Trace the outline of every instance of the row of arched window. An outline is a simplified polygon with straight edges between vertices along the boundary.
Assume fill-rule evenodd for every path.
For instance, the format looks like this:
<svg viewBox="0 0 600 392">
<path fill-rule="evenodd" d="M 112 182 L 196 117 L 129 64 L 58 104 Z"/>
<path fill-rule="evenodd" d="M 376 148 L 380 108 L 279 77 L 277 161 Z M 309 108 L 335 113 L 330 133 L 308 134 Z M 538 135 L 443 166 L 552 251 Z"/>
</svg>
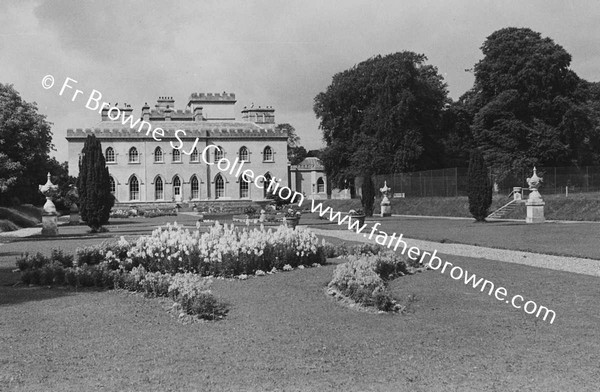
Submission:
<svg viewBox="0 0 600 392">
<path fill-rule="evenodd" d="M 128 163 L 139 163 L 139 153 L 136 147 L 131 147 L 128 152 Z M 263 162 L 274 162 L 274 155 L 273 150 L 270 146 L 266 146 L 263 150 Z M 105 152 L 105 161 L 108 163 L 116 163 L 116 157 L 114 149 L 112 147 L 108 147 Z M 242 146 L 238 152 L 239 161 L 249 162 L 250 153 L 247 147 Z M 161 147 L 156 147 L 153 154 L 155 163 L 164 163 L 164 153 Z M 214 162 L 217 162 L 224 157 L 224 151 L 222 147 L 218 145 L 219 149 L 213 149 L 214 153 Z M 182 162 L 181 150 L 177 149 L 172 149 L 172 162 Z M 190 155 L 190 162 L 199 162 L 200 155 L 196 147 Z"/>
<path fill-rule="evenodd" d="M 138 178 L 133 174 L 129 180 L 129 201 L 140 201 L 140 184 Z M 214 177 L 214 197 L 218 199 L 225 196 L 225 187 L 226 181 L 220 173 Z M 164 189 L 164 183 L 161 177 L 157 176 L 154 182 L 154 200 L 165 200 Z M 190 178 L 190 192 L 189 197 L 194 200 L 200 198 L 199 187 L 200 182 L 197 176 L 195 175 Z M 239 186 L 239 199 L 250 198 L 249 191 L 249 182 L 241 175 L 238 180 Z M 176 175 L 172 180 L 173 198 L 176 200 L 182 198 L 183 189 L 180 177 Z M 112 194 L 116 196 L 116 184 L 114 179 L 111 175 L 110 180 L 110 189 Z M 264 176 L 267 183 L 271 181 L 271 175 L 267 172 Z M 264 185 L 263 193 L 263 197 L 266 197 L 268 187 Z"/>
</svg>

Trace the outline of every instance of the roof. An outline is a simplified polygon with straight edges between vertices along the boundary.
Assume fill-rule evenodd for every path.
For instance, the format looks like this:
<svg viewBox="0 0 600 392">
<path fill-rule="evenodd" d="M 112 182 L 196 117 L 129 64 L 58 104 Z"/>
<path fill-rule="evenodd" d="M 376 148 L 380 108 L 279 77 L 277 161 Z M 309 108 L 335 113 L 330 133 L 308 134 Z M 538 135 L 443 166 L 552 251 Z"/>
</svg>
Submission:
<svg viewBox="0 0 600 392">
<path fill-rule="evenodd" d="M 297 165 L 296 164 L 296 169 L 299 170 L 324 170 L 324 167 L 320 159 L 319 159 L 315 157 L 307 157 L 301 162 Z"/>
</svg>

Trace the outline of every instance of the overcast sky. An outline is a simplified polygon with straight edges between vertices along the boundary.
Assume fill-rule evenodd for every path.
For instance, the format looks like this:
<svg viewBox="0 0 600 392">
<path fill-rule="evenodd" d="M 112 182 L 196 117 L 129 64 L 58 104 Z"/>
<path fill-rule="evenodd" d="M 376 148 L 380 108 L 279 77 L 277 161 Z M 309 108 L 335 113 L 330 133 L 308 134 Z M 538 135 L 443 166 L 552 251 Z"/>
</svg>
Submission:
<svg viewBox="0 0 600 392">
<path fill-rule="evenodd" d="M 472 86 L 473 76 L 464 70 L 470 68 L 481 58 L 480 47 L 487 36 L 504 26 L 529 27 L 563 46 L 573 57 L 571 67 L 579 76 L 591 81 L 600 81 L 600 2 L 566 1 L 326 1 L 224 1 L 16 1 L 3 0 L 0 4 L 0 82 L 13 84 L 25 100 L 37 102 L 39 109 L 53 124 L 55 156 L 62 161 L 67 159 L 65 129 L 92 127 L 99 121 L 99 115 L 85 108 L 85 97 L 72 102 L 69 97 L 57 95 L 66 76 L 77 80 L 86 97 L 95 88 L 110 102 L 128 102 L 138 116 L 144 102 L 154 105 L 158 96 L 174 96 L 177 109 L 183 109 L 191 92 L 235 92 L 237 99 L 237 116 L 243 106 L 251 104 L 276 107 L 276 122 L 287 122 L 295 126 L 303 144 L 310 149 L 322 147 L 321 134 L 312 108 L 314 97 L 328 86 L 333 75 L 375 55 L 407 50 L 423 53 L 445 78 L 452 98 L 457 98 Z M 55 77 L 56 85 L 47 91 L 40 82 L 48 73 Z"/>
</svg>

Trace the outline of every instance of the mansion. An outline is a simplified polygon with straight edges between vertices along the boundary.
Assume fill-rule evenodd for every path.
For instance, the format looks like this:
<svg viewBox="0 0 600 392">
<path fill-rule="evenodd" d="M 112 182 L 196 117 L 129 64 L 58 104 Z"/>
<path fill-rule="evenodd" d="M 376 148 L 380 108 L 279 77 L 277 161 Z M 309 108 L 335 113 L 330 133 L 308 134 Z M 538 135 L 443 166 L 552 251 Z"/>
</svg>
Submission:
<svg viewBox="0 0 600 392">
<path fill-rule="evenodd" d="M 161 138 L 154 138 L 155 134 L 130 126 L 131 121 L 122 121 L 132 115 L 133 109 L 128 105 L 115 105 L 101 109 L 101 121 L 93 129 L 67 129 L 70 175 L 78 176 L 79 160 L 87 135 L 94 134 L 101 142 L 109 172 L 111 189 L 118 203 L 175 202 L 188 202 L 212 200 L 264 200 L 269 179 L 280 181 L 280 186 L 289 186 L 289 175 L 287 153 L 287 132 L 275 130 L 274 108 L 270 107 L 243 107 L 241 120 L 236 120 L 234 106 L 236 102 L 235 94 L 227 93 L 218 94 L 192 93 L 184 110 L 175 110 L 173 97 L 160 97 L 152 110 L 146 103 L 142 108 L 139 119 L 156 130 L 160 128 L 164 131 Z M 216 164 L 210 166 L 205 161 L 216 163 L 223 158 L 231 162 L 243 162 L 243 170 L 252 170 L 255 176 L 250 182 L 245 181 L 239 173 L 219 170 Z M 116 112 L 122 115 L 114 121 L 111 113 Z M 212 144 L 220 148 L 206 148 Z M 325 192 L 324 187 L 315 190 Z M 261 183 L 253 184 L 254 178 Z M 201 155 L 206 150 L 207 156 Z"/>
</svg>

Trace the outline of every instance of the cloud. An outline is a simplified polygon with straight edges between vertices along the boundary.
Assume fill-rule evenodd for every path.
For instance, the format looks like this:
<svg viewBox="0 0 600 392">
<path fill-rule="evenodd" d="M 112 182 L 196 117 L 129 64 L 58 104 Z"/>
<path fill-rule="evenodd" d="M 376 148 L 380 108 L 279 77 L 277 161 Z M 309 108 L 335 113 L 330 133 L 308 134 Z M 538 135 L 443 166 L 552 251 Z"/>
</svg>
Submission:
<svg viewBox="0 0 600 392">
<path fill-rule="evenodd" d="M 430 63 L 436 65 L 448 84 L 451 96 L 455 99 L 472 86 L 473 76 L 467 72 L 482 56 L 479 48 L 487 36 L 499 28 L 510 26 L 526 26 L 552 38 L 573 55 L 572 67 L 582 78 L 600 80 L 600 53 L 594 50 L 600 31 L 600 4 L 557 1 L 421 1 L 417 2 L 340 0 L 291 2 L 287 1 L 113 1 L 53 1 L 2 2 L 0 16 L 0 73 L 6 82 L 14 83 L 25 99 L 38 102 L 40 110 L 53 122 L 58 159 L 66 159 L 65 128 L 89 127 L 98 122 L 98 116 L 79 103 L 57 95 L 57 91 L 41 89 L 40 80 L 45 74 L 53 74 L 58 80 L 69 76 L 79 81 L 78 87 L 89 93 L 93 89 L 100 90 L 109 102 L 130 102 L 137 114 L 145 101 L 152 105 L 159 95 L 175 96 L 177 107 L 184 107 L 191 92 L 236 92 L 238 99 L 238 109 L 253 102 L 257 105 L 273 105 L 276 109 L 276 120 L 293 124 L 308 148 L 319 148 L 321 137 L 312 108 L 314 97 L 326 89 L 334 74 L 376 55 L 408 50 L 426 54 Z"/>
</svg>

